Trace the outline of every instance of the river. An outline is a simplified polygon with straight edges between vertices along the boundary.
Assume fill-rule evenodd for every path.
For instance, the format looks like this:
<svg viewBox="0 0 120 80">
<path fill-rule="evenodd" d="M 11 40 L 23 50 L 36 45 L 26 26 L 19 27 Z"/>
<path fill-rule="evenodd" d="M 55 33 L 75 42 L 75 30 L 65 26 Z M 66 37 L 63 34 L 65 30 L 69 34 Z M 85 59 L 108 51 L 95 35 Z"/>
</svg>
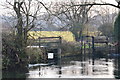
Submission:
<svg viewBox="0 0 120 80">
<path fill-rule="evenodd" d="M 116 65 L 116 60 L 114 59 L 107 59 L 106 61 L 106 58 L 98 58 L 100 59 L 96 59 L 93 61 L 92 59 L 84 60 L 86 61 L 77 60 L 73 60 L 72 62 L 72 60 L 65 62 L 62 63 L 64 64 L 60 66 L 58 65 L 49 65 L 51 66 L 45 65 L 47 66 L 39 64 L 42 66 L 32 67 L 29 69 L 29 73 L 26 73 L 28 79 L 29 78 L 116 78 L 116 76 L 120 76 L 120 75 L 118 75 L 116 71 L 120 70 L 118 69 L 118 65 Z M 37 65 L 39 65 L 38 63 Z"/>
</svg>

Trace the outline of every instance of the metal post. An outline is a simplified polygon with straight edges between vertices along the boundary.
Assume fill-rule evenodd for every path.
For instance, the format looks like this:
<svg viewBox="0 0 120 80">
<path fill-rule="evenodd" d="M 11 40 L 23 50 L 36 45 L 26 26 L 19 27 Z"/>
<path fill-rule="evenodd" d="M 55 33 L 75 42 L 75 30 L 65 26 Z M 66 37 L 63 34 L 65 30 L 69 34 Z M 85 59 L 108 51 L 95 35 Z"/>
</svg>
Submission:
<svg viewBox="0 0 120 80">
<path fill-rule="evenodd" d="M 81 62 L 83 59 L 83 35 L 81 38 L 81 53 L 82 57 Z"/>
<path fill-rule="evenodd" d="M 61 67 L 61 47 L 62 39 L 63 38 L 59 37 L 59 47 L 58 45 L 59 49 L 59 53 L 58 51 L 59 57 L 59 74 L 61 75 L 62 74 Z"/>
<path fill-rule="evenodd" d="M 92 35 L 92 63 L 94 66 L 94 50 L 95 52 L 94 43 L 94 37 Z"/>
<path fill-rule="evenodd" d="M 93 54 L 95 49 L 94 44 L 94 37 L 92 35 L 92 49 L 93 53 L 92 51 Z"/>
<path fill-rule="evenodd" d="M 88 55 L 89 59 L 89 64 L 90 62 L 90 52 L 91 54 L 90 49 L 91 51 L 90 47 L 90 43 L 88 43 L 89 47 L 89 51 Z"/>
<path fill-rule="evenodd" d="M 82 38 L 81 41 L 81 47 L 82 45 L 81 50 L 81 55 L 83 51 L 82 47 L 83 49 L 83 36 L 80 38 Z"/>
<path fill-rule="evenodd" d="M 84 43 L 84 60 L 85 62 L 86 52 L 86 43 Z"/>
<path fill-rule="evenodd" d="M 41 45 L 40 44 L 40 37 L 38 38 L 39 42 L 39 49 Z"/>
</svg>

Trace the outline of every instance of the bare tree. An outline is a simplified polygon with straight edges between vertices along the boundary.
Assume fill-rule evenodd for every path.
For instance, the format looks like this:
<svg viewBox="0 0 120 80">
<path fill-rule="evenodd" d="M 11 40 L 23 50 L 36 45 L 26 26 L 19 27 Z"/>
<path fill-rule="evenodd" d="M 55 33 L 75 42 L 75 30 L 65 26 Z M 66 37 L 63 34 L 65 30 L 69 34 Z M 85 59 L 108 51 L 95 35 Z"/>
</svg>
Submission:
<svg viewBox="0 0 120 80">
<path fill-rule="evenodd" d="M 13 5 L 12 2 L 8 0 L 6 0 L 6 4 L 2 6 L 5 6 L 3 7 L 9 10 L 7 14 L 7 15 L 12 17 L 13 19 L 14 17 L 14 23 L 15 21 L 14 25 L 11 25 L 12 27 L 16 29 L 17 38 L 17 42 L 20 44 L 19 47 L 21 44 L 21 48 L 23 46 L 27 46 L 27 37 L 28 37 L 27 35 L 28 31 L 29 31 L 33 28 L 35 27 L 35 23 L 36 23 L 38 17 L 42 12 L 41 10 L 43 6 L 37 1 L 30 2 L 32 1 L 30 1 L 24 2 L 24 0 L 19 2 L 16 2 L 14 1 Z M 6 19 L 5 21 L 7 21 Z M 11 24 L 10 22 L 9 24 Z"/>
<path fill-rule="evenodd" d="M 99 27 L 102 27 L 104 25 L 104 29 L 102 28 L 101 29 L 103 29 L 103 32 L 104 30 L 109 31 L 109 29 L 108 29 L 109 27 L 107 26 L 109 24 L 110 25 L 110 29 L 113 28 L 114 21 L 116 16 L 117 16 L 117 9 L 115 8 L 114 7 L 110 8 L 110 6 L 99 6 L 99 5 L 98 6 L 92 7 L 92 9 L 91 9 L 91 13 L 94 13 L 94 14 L 89 14 L 92 15 L 91 20 L 88 22 L 96 28 L 96 31 Z M 94 8 L 97 7 L 97 9 Z M 106 25 L 106 24 L 108 24 Z M 111 33 L 112 34 L 112 32 Z M 106 25 L 106 26 L 105 25 Z M 108 28 L 107 27 L 108 27 Z M 103 34 L 104 34 L 104 33 Z"/>
<path fill-rule="evenodd" d="M 36 18 L 37 20 L 37 15 L 41 8 L 39 4 L 37 3 L 38 4 L 34 7 L 36 7 L 36 11 L 32 12 L 31 13 L 32 8 L 30 7 L 33 5 L 30 0 L 28 3 L 28 6 L 26 2 L 14 2 L 13 8 L 16 13 L 17 19 L 17 25 L 15 26 L 17 30 L 17 43 L 19 43 L 18 46 L 20 46 L 22 49 L 22 47 L 27 45 L 27 39 L 28 35 L 27 37 L 28 30 L 29 31 L 34 27 L 36 26 L 34 25 Z"/>
<path fill-rule="evenodd" d="M 96 13 L 100 20 L 99 21 L 99 22 L 101 25 L 107 23 L 114 23 L 115 18 L 117 15 L 117 9 L 115 8 L 111 8 L 111 10 L 109 6 L 103 6 L 105 7 L 99 6 L 100 10 L 95 10 L 94 12 Z"/>
<path fill-rule="evenodd" d="M 12 9 L 13 13 L 11 13 L 8 15 L 14 17 L 15 25 L 16 26 L 12 25 L 10 25 L 14 27 L 12 28 L 15 28 L 16 32 L 15 36 L 12 42 L 14 43 L 14 47 L 13 44 L 9 50 L 12 52 L 5 52 L 8 53 L 9 53 L 9 57 L 14 57 L 9 59 L 14 59 L 16 61 L 18 62 L 10 62 L 15 65 L 12 66 L 17 66 L 18 68 L 18 66 L 23 69 L 26 68 L 28 62 L 27 55 L 25 51 L 27 45 L 28 37 L 28 31 L 29 31 L 33 28 L 35 27 L 35 23 L 37 20 L 38 14 L 42 13 L 41 12 L 42 5 L 37 1 L 36 1 L 32 3 L 31 1 L 25 2 L 24 1 L 18 2 L 14 2 L 12 5 L 12 2 L 11 2 L 7 0 L 6 0 L 6 4 L 4 6 L 11 11 Z M 8 5 L 11 7 L 6 7 Z M 5 45 L 3 44 L 5 47 L 6 45 L 5 43 Z M 5 41 L 5 39 L 2 40 Z M 6 51 L 5 49 L 4 51 Z M 11 54 L 12 53 L 12 56 Z M 16 64 L 17 63 L 19 64 Z"/>
<path fill-rule="evenodd" d="M 72 1 L 68 2 L 57 2 L 53 4 L 49 4 L 52 6 L 48 8 L 46 7 L 45 7 L 48 12 L 49 12 L 50 16 L 54 16 L 55 17 L 60 21 L 62 22 L 59 24 L 65 24 L 61 26 L 68 28 L 74 35 L 77 42 L 78 40 L 82 34 L 82 32 L 84 28 L 84 24 L 85 24 L 87 23 L 89 18 L 88 13 L 92 7 L 92 5 L 88 6 L 73 6 L 78 4 L 82 3 L 80 4 L 85 4 L 85 2 L 83 3 L 76 1 Z"/>
</svg>

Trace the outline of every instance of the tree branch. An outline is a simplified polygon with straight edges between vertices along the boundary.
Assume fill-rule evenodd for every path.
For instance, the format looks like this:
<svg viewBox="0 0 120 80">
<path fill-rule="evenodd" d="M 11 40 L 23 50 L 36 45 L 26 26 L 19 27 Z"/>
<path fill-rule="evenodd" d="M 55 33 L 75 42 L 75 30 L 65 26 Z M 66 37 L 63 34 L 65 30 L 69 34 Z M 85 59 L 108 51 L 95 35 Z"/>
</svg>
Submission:
<svg viewBox="0 0 120 80">
<path fill-rule="evenodd" d="M 86 4 L 80 4 L 71 6 L 71 7 L 78 6 L 87 6 L 91 5 L 89 6 L 100 5 L 107 5 L 115 7 L 120 9 L 120 6 L 118 5 L 116 5 L 108 3 L 93 3 L 89 4 L 90 3 Z M 69 4 L 68 6 L 70 6 Z"/>
</svg>

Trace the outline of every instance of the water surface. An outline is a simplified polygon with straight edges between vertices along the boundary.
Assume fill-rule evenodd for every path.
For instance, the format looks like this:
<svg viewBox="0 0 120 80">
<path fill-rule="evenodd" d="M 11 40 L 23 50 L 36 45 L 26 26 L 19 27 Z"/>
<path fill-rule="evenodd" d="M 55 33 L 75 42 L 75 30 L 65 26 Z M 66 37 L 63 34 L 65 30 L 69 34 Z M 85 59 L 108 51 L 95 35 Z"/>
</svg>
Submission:
<svg viewBox="0 0 120 80">
<path fill-rule="evenodd" d="M 26 78 L 115 78 L 114 71 L 115 70 L 114 59 L 110 59 L 106 60 L 105 58 L 102 58 L 94 60 L 94 62 L 94 64 L 92 59 L 91 59 L 84 61 L 70 61 L 66 62 L 66 65 L 64 62 L 64 66 L 63 64 L 60 69 L 59 65 L 43 66 L 36 67 L 35 69 L 31 68 L 30 69 L 28 74 L 27 72 L 28 77 Z"/>
</svg>

